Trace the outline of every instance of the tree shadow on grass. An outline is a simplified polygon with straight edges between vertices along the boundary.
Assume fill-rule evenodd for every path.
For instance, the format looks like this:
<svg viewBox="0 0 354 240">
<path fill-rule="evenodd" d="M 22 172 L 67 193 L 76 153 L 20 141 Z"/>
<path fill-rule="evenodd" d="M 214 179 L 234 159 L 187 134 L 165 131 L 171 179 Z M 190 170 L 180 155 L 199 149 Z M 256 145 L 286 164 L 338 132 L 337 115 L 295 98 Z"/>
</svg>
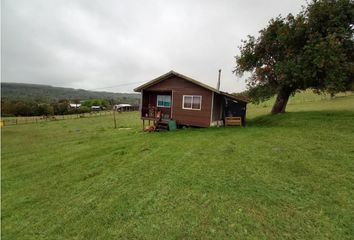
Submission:
<svg viewBox="0 0 354 240">
<path fill-rule="evenodd" d="M 354 125 L 354 110 L 352 111 L 343 110 L 339 111 L 332 110 L 324 111 L 310 111 L 288 112 L 283 114 L 271 115 L 270 114 L 264 115 L 251 119 L 247 121 L 247 127 L 272 127 L 276 126 L 281 127 L 304 127 L 304 125 L 316 126 L 326 124 L 334 124 L 338 126 L 342 124 L 349 125 Z"/>
</svg>

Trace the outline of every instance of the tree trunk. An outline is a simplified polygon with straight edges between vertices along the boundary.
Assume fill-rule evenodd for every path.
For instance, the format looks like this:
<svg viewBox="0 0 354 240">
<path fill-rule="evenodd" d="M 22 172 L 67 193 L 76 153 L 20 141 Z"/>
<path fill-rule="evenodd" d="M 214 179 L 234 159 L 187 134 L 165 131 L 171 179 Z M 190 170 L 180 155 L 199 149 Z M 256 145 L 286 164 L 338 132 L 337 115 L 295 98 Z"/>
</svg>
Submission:
<svg viewBox="0 0 354 240">
<path fill-rule="evenodd" d="M 282 90 L 277 94 L 276 100 L 273 106 L 271 113 L 274 114 L 285 113 L 285 109 L 288 102 L 289 97 L 291 92 Z"/>
</svg>

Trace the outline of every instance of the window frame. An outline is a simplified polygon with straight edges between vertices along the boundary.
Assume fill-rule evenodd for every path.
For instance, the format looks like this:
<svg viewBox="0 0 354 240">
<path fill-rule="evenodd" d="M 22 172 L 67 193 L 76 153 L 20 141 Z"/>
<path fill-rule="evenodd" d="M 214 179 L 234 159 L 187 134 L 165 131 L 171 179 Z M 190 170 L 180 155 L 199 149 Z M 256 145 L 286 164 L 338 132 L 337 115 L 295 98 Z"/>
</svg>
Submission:
<svg viewBox="0 0 354 240">
<path fill-rule="evenodd" d="M 156 100 L 156 107 L 171 108 L 172 98 L 172 96 L 171 95 L 157 95 Z M 159 105 L 159 99 L 157 98 L 161 97 L 165 97 L 168 96 L 170 99 L 169 98 L 170 102 L 169 100 L 170 105 L 169 106 Z M 163 103 L 167 102 L 163 100 Z"/>
<path fill-rule="evenodd" d="M 202 96 L 200 95 L 183 95 L 182 102 L 182 109 L 188 110 L 192 110 L 201 111 L 202 105 Z M 194 97 L 196 97 L 200 98 L 200 105 L 199 103 L 200 108 L 199 109 L 195 108 L 193 108 L 193 103 Z M 191 108 L 185 108 L 184 104 L 185 102 L 185 97 L 191 97 L 192 99 L 191 104 Z"/>
</svg>

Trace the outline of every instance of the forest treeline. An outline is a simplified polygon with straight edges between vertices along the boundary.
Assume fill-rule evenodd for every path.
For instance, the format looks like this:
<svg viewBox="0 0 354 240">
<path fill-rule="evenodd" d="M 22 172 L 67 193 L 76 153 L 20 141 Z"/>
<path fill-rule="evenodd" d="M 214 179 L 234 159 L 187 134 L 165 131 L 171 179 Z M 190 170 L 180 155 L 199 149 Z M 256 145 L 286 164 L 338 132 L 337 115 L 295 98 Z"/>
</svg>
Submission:
<svg viewBox="0 0 354 240">
<path fill-rule="evenodd" d="M 4 82 L 6 83 L 1 83 L 1 98 L 11 100 L 25 100 L 46 101 L 44 102 L 53 101 L 58 101 L 62 99 L 66 99 L 73 100 L 78 99 L 82 100 L 91 99 L 114 99 L 123 102 L 131 104 L 138 104 L 140 98 L 140 94 L 130 93 L 119 93 L 99 91 L 91 91 L 80 89 L 67 88 L 59 87 L 55 87 L 47 85 L 32 84 L 18 83 L 8 83 Z"/>
<path fill-rule="evenodd" d="M 36 116 L 61 115 L 91 112 L 91 106 L 100 106 L 104 109 L 110 109 L 114 104 L 125 103 L 135 105 L 139 105 L 140 95 L 138 94 L 103 92 L 97 92 L 67 88 L 55 87 L 44 85 L 31 84 L 13 83 L 1 83 L 1 117 L 20 116 Z M 80 108 L 71 108 L 69 103 L 81 103 Z"/>
</svg>

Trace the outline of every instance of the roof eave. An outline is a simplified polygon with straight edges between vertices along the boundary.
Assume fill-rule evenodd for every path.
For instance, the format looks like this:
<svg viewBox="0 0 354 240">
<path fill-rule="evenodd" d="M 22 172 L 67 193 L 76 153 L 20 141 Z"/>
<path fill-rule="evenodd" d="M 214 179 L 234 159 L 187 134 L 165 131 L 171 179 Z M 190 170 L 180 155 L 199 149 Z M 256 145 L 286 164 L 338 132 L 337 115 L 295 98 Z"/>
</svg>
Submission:
<svg viewBox="0 0 354 240">
<path fill-rule="evenodd" d="M 179 73 L 176 72 L 172 70 L 138 87 L 133 90 L 136 92 L 140 92 L 146 88 L 147 88 L 164 80 L 170 76 L 173 75 L 179 77 L 197 85 L 204 88 L 221 95 L 223 95 L 237 101 L 248 103 L 248 101 L 244 99 L 239 99 L 241 98 L 236 97 L 229 93 L 220 91 L 214 88 L 207 85 L 196 80 Z"/>
<path fill-rule="evenodd" d="M 249 103 L 249 101 L 245 99 L 243 99 L 236 97 L 233 95 L 229 93 L 220 91 L 220 94 L 230 98 L 234 100 L 246 103 Z"/>
<path fill-rule="evenodd" d="M 155 84 L 156 84 L 161 81 L 172 75 L 174 75 L 181 78 L 191 82 L 197 85 L 207 89 L 214 92 L 219 93 L 220 93 L 220 91 L 200 82 L 196 80 L 179 73 L 176 72 L 172 70 L 167 73 L 144 84 L 134 89 L 135 92 L 140 92 L 146 88 Z"/>
<path fill-rule="evenodd" d="M 163 80 L 170 75 L 174 74 L 175 75 L 177 74 L 173 71 L 170 71 L 166 73 L 154 79 L 153 79 L 146 83 L 134 89 L 135 92 L 141 92 L 141 90 L 142 90 L 161 81 Z"/>
</svg>

